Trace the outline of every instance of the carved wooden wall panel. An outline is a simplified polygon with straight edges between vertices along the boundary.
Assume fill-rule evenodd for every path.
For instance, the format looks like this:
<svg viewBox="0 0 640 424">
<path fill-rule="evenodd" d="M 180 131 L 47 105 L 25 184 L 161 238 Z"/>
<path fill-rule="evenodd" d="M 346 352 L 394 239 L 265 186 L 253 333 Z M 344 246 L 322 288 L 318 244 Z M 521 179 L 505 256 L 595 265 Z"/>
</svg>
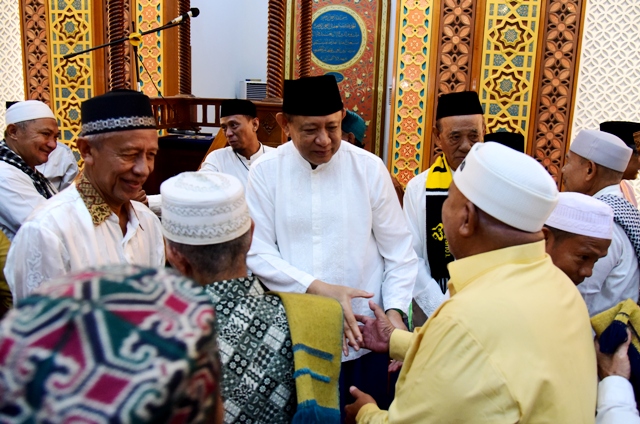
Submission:
<svg viewBox="0 0 640 424">
<path fill-rule="evenodd" d="M 40 100 L 50 104 L 50 89 L 49 56 L 47 26 L 47 9 L 45 0 L 21 0 L 23 46 L 25 85 L 26 97 L 29 99 Z"/>
<path fill-rule="evenodd" d="M 25 97 L 24 86 L 22 43 L 20 36 L 20 15 L 19 0 L 0 0 L 0 62 L 2 65 L 0 67 L 0 134 L 3 134 L 5 127 L 5 103 L 8 101 L 17 101 L 24 100 Z"/>
<path fill-rule="evenodd" d="M 132 61 L 131 49 L 128 43 L 122 43 L 107 48 L 107 62 L 109 70 L 108 75 L 108 84 L 109 90 L 124 88 L 131 89 L 131 59 Z M 107 41 L 111 41 L 125 37 L 131 32 L 131 11 L 130 2 L 125 0 L 108 0 L 105 5 L 107 22 Z"/>
<path fill-rule="evenodd" d="M 584 6 L 584 0 L 550 0 L 547 6 L 544 37 L 541 56 L 543 63 L 541 74 L 538 78 L 538 91 L 539 97 L 537 102 L 535 122 L 530 136 L 532 141 L 528 152 L 540 162 L 556 180 L 560 181 L 560 172 L 564 163 L 564 156 L 569 144 L 569 135 L 573 107 L 572 96 L 576 88 L 576 72 L 580 39 L 580 21 Z"/>
</svg>

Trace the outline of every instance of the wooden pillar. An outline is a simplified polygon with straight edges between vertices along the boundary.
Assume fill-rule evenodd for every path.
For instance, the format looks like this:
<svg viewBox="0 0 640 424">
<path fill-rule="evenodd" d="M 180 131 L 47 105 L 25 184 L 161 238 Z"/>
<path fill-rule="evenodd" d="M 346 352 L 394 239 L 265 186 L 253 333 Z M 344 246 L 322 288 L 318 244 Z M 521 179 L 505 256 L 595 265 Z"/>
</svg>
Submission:
<svg viewBox="0 0 640 424">
<path fill-rule="evenodd" d="M 311 58 L 312 36 L 312 14 L 313 4 L 312 0 L 302 0 L 301 4 L 300 23 L 301 38 L 299 55 L 300 59 L 300 65 L 299 73 L 300 77 L 307 77 L 311 75 Z"/>
<path fill-rule="evenodd" d="M 108 85 L 109 90 L 127 88 L 131 87 L 130 69 L 131 67 L 130 46 L 126 43 L 121 43 L 107 48 L 108 78 L 109 78 Z M 118 0 L 108 0 L 106 4 L 107 24 L 107 42 L 124 37 L 130 32 L 130 6 L 128 1 Z"/>
<path fill-rule="evenodd" d="M 281 99 L 283 95 L 285 48 L 286 0 L 269 0 L 268 13 L 268 29 L 267 52 L 267 99 Z"/>
<path fill-rule="evenodd" d="M 190 18 L 180 25 L 179 34 L 179 45 L 178 49 L 179 65 L 179 87 L 178 85 L 179 94 L 191 94 L 191 56 L 190 33 Z M 190 0 L 178 0 L 179 15 L 186 13 L 190 10 Z"/>
</svg>

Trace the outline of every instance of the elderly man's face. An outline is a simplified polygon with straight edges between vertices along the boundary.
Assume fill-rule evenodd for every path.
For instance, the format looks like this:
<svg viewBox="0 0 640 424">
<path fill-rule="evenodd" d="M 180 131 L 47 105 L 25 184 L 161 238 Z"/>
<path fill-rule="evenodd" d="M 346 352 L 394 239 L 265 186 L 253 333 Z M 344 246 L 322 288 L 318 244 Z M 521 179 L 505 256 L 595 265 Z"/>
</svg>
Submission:
<svg viewBox="0 0 640 424">
<path fill-rule="evenodd" d="M 91 168 L 92 183 L 96 185 L 99 192 L 105 197 L 105 201 L 111 206 L 121 206 L 137 196 L 147 178 L 154 168 L 154 162 L 158 149 L 158 138 L 157 131 L 153 129 L 139 129 L 103 134 L 90 148 L 90 154 L 83 156 L 86 168 Z"/>
<path fill-rule="evenodd" d="M 58 125 L 55 119 L 49 118 L 39 118 L 27 122 L 23 129 L 21 125 L 15 125 L 9 129 L 9 137 L 14 139 L 12 145 L 16 147 L 16 152 L 31 168 L 47 162 L 49 155 L 57 146 L 57 139 L 59 135 Z"/>
<path fill-rule="evenodd" d="M 471 148 L 475 143 L 483 141 L 485 130 L 484 120 L 482 115 L 467 115 L 465 116 L 453 116 L 441 118 L 438 125 L 434 131 L 436 138 L 436 144 L 440 147 L 452 169 L 455 170 L 465 158 Z M 439 125 L 440 131 L 438 130 Z"/>
<path fill-rule="evenodd" d="M 562 170 L 563 191 L 572 192 L 585 193 L 587 190 L 587 178 L 589 167 L 589 161 L 571 151 L 569 151 L 566 156 L 565 164 Z"/>
<path fill-rule="evenodd" d="M 582 283 L 584 279 L 590 277 L 594 266 L 597 260 L 607 255 L 611 240 L 597 238 L 580 235 L 570 234 L 566 234 L 558 239 L 554 235 L 554 233 L 544 229 L 546 240 L 546 251 L 550 256 L 555 266 L 561 270 L 572 280 L 575 285 Z"/>
<path fill-rule="evenodd" d="M 340 146 L 342 136 L 341 123 L 346 111 L 342 110 L 326 116 L 292 116 L 291 122 L 282 115 L 278 115 L 284 131 L 291 139 L 301 156 L 314 167 L 321 164 L 328 163 L 338 150 Z"/>
<path fill-rule="evenodd" d="M 229 144 L 234 151 L 238 151 L 253 150 L 256 146 L 252 145 L 258 143 L 255 135 L 259 124 L 258 118 L 253 118 L 243 115 L 231 115 L 233 116 L 221 117 L 221 129 L 224 133 Z"/>
</svg>

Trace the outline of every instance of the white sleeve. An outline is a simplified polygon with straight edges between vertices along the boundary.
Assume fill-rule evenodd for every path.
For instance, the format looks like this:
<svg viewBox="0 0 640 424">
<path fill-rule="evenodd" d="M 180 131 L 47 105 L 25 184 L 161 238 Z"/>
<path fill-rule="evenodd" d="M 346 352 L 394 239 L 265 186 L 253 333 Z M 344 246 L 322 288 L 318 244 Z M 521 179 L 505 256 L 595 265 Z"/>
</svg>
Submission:
<svg viewBox="0 0 640 424">
<path fill-rule="evenodd" d="M 269 191 L 269 187 L 263 174 L 263 167 L 253 165 L 250 169 L 246 192 L 246 198 L 255 227 L 252 243 L 247 258 L 247 265 L 252 272 L 259 277 L 268 288 L 275 291 L 305 293 L 315 277 L 300 270 L 283 259 L 278 248 L 278 242 L 275 229 L 275 205 L 273 197 Z"/>
<path fill-rule="evenodd" d="M 78 173 L 78 167 L 76 159 L 71 150 L 67 148 L 65 151 L 64 159 L 62 165 L 63 166 L 60 185 L 58 188 L 59 192 L 72 184 L 76 177 Z"/>
<path fill-rule="evenodd" d="M 217 159 L 216 154 L 216 150 L 215 150 L 209 154 L 205 159 L 201 165 L 200 169 L 197 171 L 217 172 L 221 172 L 220 170 L 220 166 Z"/>
<path fill-rule="evenodd" d="M 69 268 L 69 255 L 65 247 L 57 236 L 50 230 L 34 222 L 26 222 L 17 234 L 12 243 L 8 254 L 4 271 L 7 282 L 13 295 L 14 306 L 20 299 L 25 298 L 43 283 L 51 279 L 65 274 Z"/>
<path fill-rule="evenodd" d="M 412 236 L 412 244 L 418 258 L 418 271 L 413 296 L 415 300 L 427 317 L 431 316 L 435 310 L 449 297 L 442 293 L 440 286 L 435 279 L 432 278 L 428 262 L 428 258 L 424 257 L 426 249 L 426 196 L 424 187 L 425 185 L 426 173 L 424 177 L 418 176 L 413 179 L 409 182 L 404 196 L 403 207 L 406 220 L 409 230 Z"/>
<path fill-rule="evenodd" d="M 148 203 L 148 207 L 156 216 L 160 217 L 161 215 L 161 210 L 162 198 L 160 194 L 155 194 L 157 195 L 148 195 L 147 198 Z"/>
<path fill-rule="evenodd" d="M 609 376 L 602 380 L 598 386 L 596 424 L 640 424 L 640 419 L 636 405 L 632 384 L 624 377 L 616 376 Z"/>
<path fill-rule="evenodd" d="M 378 171 L 371 188 L 373 194 L 372 209 L 372 229 L 380 255 L 383 257 L 385 266 L 381 291 L 384 309 L 400 309 L 407 314 L 412 297 L 417 271 L 418 260 L 412 246 L 412 238 L 409 232 L 389 174 L 381 161 L 377 161 L 378 165 Z"/>
<path fill-rule="evenodd" d="M 38 206 L 47 200 L 35 189 L 32 181 L 26 174 L 20 173 L 7 175 L 0 179 L 0 221 L 12 234 L 16 233 L 22 224 L 33 211 Z"/>
</svg>

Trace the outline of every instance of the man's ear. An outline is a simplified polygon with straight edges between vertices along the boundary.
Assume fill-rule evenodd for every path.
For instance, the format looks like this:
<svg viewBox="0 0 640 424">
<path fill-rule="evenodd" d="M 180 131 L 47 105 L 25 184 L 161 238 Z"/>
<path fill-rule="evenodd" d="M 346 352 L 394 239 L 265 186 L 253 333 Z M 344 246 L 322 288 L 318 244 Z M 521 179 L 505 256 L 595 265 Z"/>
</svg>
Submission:
<svg viewBox="0 0 640 424">
<path fill-rule="evenodd" d="M 543 226 L 542 231 L 545 240 L 545 244 L 548 246 L 552 245 L 554 240 L 553 235 L 553 233 L 545 226 Z"/>
<path fill-rule="evenodd" d="M 276 120 L 287 136 L 290 137 L 289 128 L 289 122 L 286 118 L 284 114 L 280 112 L 276 114 Z"/>
<path fill-rule="evenodd" d="M 256 117 L 252 119 L 252 127 L 254 132 L 257 132 L 259 128 L 260 123 L 259 122 L 259 118 Z"/>
<path fill-rule="evenodd" d="M 432 128 L 433 135 L 435 136 L 435 142 L 437 147 L 441 148 L 441 143 L 440 136 L 441 134 L 437 127 L 437 125 L 434 125 Z"/>
<path fill-rule="evenodd" d="M 188 260 L 177 250 L 172 246 L 170 242 L 165 243 L 167 261 L 171 264 L 173 268 L 183 275 L 190 278 L 193 277 L 193 270 Z"/>
<path fill-rule="evenodd" d="M 586 166 L 586 178 L 585 176 L 586 181 L 590 181 L 594 179 L 595 179 L 597 172 L 597 167 L 596 163 L 590 160 L 588 160 Z"/>
<path fill-rule="evenodd" d="M 19 129 L 17 125 L 13 124 L 9 124 L 6 128 L 7 137 L 12 139 L 13 140 L 17 140 L 17 133 Z"/>
<path fill-rule="evenodd" d="M 463 214 L 459 230 L 460 235 L 463 237 L 468 238 L 474 235 L 477 230 L 478 226 L 478 219 L 479 221 L 478 211 L 473 203 L 469 201 L 466 201 L 463 208 L 461 212 Z"/>
<path fill-rule="evenodd" d="M 93 165 L 95 162 L 94 154 L 94 150 L 90 144 L 89 140 L 85 137 L 79 137 L 76 141 L 76 145 L 81 156 L 84 161 L 86 165 Z"/>
<path fill-rule="evenodd" d="M 356 139 L 354 134 L 350 132 L 349 133 L 345 133 L 346 135 L 346 142 L 347 140 L 350 144 L 354 144 L 355 146 Z"/>
</svg>

